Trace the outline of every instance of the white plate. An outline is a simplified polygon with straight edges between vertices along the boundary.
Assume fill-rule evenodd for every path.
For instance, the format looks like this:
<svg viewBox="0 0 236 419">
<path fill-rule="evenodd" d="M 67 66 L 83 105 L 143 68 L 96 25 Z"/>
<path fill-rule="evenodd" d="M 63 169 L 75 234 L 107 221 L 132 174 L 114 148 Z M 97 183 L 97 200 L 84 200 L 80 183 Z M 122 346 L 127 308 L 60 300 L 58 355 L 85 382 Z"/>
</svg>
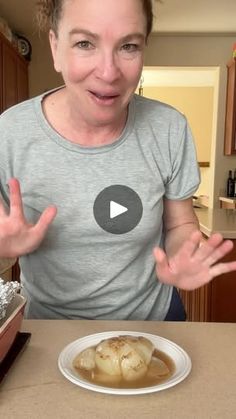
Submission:
<svg viewBox="0 0 236 419">
<path fill-rule="evenodd" d="M 67 379 L 73 383 L 87 389 L 98 392 L 111 394 L 126 395 L 134 395 L 151 393 L 170 388 L 170 387 L 174 386 L 182 381 L 187 377 L 191 370 L 191 360 L 187 353 L 183 349 L 173 342 L 162 337 L 150 334 L 131 331 L 111 331 L 109 332 L 99 333 L 86 336 L 75 341 L 66 346 L 59 355 L 58 364 L 60 370 Z M 164 352 L 171 357 L 175 364 L 175 372 L 168 380 L 155 386 L 135 389 L 126 389 L 112 388 L 98 385 L 88 382 L 79 375 L 73 367 L 72 363 L 76 355 L 88 347 L 97 345 L 101 340 L 122 335 L 143 336 L 150 340 L 159 350 Z"/>
</svg>

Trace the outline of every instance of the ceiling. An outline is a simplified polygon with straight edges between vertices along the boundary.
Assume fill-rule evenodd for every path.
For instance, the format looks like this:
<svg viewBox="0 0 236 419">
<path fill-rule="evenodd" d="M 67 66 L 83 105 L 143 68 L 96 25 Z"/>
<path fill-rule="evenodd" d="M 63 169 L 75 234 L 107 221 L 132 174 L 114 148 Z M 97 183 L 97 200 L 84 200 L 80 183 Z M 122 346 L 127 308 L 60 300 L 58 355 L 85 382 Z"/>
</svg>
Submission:
<svg viewBox="0 0 236 419">
<path fill-rule="evenodd" d="M 199 0 L 195 1 L 187 0 L 153 0 L 155 7 L 154 32 L 183 34 L 188 33 L 202 33 L 236 34 L 236 0 Z M 30 37 L 35 31 L 35 25 L 33 17 L 36 0 L 0 0 L 0 15 L 7 20 L 10 26 L 18 32 Z"/>
</svg>

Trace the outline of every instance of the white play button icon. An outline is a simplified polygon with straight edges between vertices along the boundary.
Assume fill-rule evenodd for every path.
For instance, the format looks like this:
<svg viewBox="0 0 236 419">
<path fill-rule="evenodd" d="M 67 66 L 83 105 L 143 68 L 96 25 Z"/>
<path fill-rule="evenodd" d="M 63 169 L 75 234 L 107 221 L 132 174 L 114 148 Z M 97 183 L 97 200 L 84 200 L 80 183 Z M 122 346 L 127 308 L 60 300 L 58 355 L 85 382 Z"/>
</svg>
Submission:
<svg viewBox="0 0 236 419">
<path fill-rule="evenodd" d="M 110 201 L 110 218 L 112 219 L 116 217 L 121 214 L 122 214 L 128 211 L 128 208 L 113 201 Z"/>
<path fill-rule="evenodd" d="M 136 227 L 142 218 L 143 208 L 141 200 L 138 194 L 128 186 L 116 184 L 117 185 L 111 185 L 101 191 L 97 196 L 94 202 L 93 211 L 95 220 L 100 227 L 107 232 L 113 234 L 123 234 L 128 233 Z"/>
</svg>

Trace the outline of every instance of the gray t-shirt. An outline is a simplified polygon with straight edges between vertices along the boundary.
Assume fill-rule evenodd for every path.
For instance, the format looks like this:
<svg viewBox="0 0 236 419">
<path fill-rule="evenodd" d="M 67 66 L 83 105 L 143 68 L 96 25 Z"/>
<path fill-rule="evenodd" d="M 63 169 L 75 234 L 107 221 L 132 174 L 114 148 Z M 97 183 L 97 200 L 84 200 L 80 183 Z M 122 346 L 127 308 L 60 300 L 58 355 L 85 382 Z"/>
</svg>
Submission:
<svg viewBox="0 0 236 419">
<path fill-rule="evenodd" d="M 12 177 L 18 178 L 21 184 L 25 215 L 29 221 L 34 222 L 48 205 L 55 204 L 59 210 L 43 242 L 37 250 L 20 258 L 21 276 L 23 292 L 28 298 L 26 316 L 30 318 L 139 319 L 164 319 L 168 310 L 173 289 L 158 282 L 155 271 L 155 263 L 152 252 L 155 245 L 163 246 L 163 196 L 173 201 L 189 198 L 199 186 L 199 173 L 194 145 L 189 127 L 184 116 L 168 105 L 135 95 L 130 104 L 127 122 L 122 134 L 112 144 L 96 147 L 83 147 L 67 140 L 57 133 L 47 121 L 42 111 L 42 95 L 19 104 L 6 111 L 0 118 L 0 191 L 4 200 L 8 203 L 8 180 Z M 94 203 L 100 192 L 113 185 L 128 187 L 138 195 L 142 204 L 142 216 L 135 228 L 122 234 L 114 234 L 101 228 L 94 216 Z"/>
</svg>

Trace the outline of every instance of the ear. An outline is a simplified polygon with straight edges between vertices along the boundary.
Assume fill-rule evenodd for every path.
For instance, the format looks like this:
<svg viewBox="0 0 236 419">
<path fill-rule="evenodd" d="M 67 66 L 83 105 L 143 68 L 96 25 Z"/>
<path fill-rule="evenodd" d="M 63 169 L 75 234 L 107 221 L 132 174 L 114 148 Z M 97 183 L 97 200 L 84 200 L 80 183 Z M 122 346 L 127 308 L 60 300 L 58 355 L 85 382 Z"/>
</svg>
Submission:
<svg viewBox="0 0 236 419">
<path fill-rule="evenodd" d="M 57 72 L 61 72 L 59 61 L 58 50 L 58 39 L 54 31 L 52 30 L 50 30 L 49 33 L 49 41 L 51 49 L 54 66 L 54 68 L 56 71 Z"/>
</svg>

